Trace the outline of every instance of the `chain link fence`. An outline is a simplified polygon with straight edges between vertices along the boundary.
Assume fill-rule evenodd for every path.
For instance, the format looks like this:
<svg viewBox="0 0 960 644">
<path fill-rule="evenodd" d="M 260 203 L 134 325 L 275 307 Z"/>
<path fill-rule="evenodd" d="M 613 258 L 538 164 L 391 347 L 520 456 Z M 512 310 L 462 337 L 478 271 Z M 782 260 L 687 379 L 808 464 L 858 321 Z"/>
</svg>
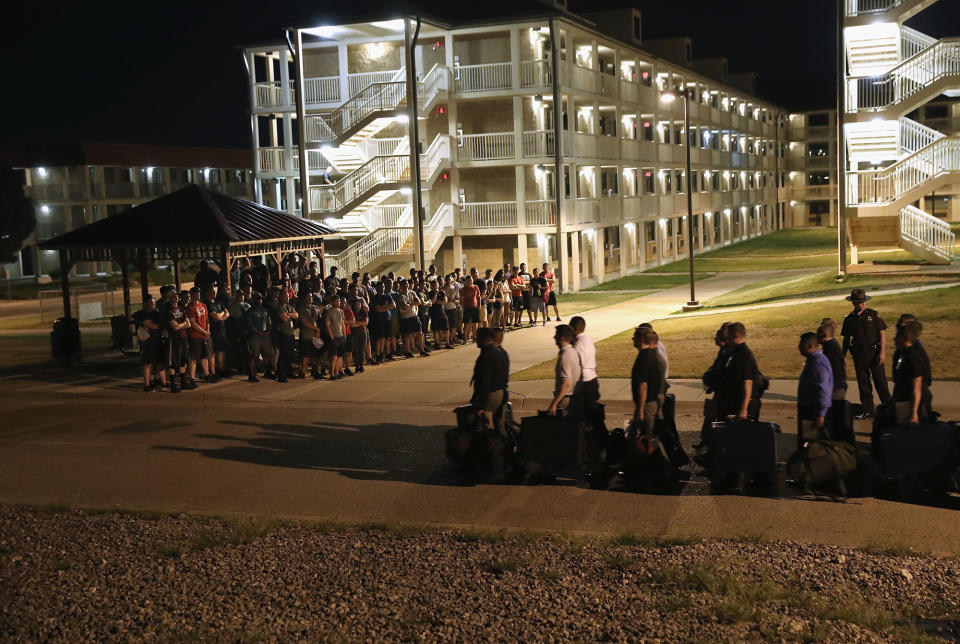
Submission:
<svg viewBox="0 0 960 644">
<path fill-rule="evenodd" d="M 122 297 L 117 297 L 117 292 L 104 284 L 97 286 L 86 286 L 70 288 L 71 308 L 72 316 L 83 322 L 106 318 L 123 313 L 123 306 Z M 40 316 L 41 322 L 51 322 L 63 316 L 62 290 L 58 289 L 38 290 Z"/>
</svg>

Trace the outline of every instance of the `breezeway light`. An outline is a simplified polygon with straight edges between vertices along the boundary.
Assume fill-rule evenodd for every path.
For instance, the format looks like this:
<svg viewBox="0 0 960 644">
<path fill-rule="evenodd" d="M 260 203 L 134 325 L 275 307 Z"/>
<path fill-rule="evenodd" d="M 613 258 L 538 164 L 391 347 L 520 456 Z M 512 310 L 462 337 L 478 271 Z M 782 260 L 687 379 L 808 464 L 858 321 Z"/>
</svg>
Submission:
<svg viewBox="0 0 960 644">
<path fill-rule="evenodd" d="M 398 31 L 403 29 L 404 25 L 404 21 L 401 19 L 394 19 L 394 20 L 370 22 L 372 26 L 383 29 L 393 31 Z"/>
<path fill-rule="evenodd" d="M 47 171 L 45 167 L 37 167 L 37 172 L 40 178 L 46 178 L 47 176 Z"/>
<path fill-rule="evenodd" d="M 332 38 L 343 30 L 337 26 L 319 26 L 314 28 L 302 29 L 303 33 L 323 38 Z"/>
<path fill-rule="evenodd" d="M 51 210 L 49 206 L 47 205 L 42 205 L 40 209 L 43 214 L 49 214 Z"/>
</svg>

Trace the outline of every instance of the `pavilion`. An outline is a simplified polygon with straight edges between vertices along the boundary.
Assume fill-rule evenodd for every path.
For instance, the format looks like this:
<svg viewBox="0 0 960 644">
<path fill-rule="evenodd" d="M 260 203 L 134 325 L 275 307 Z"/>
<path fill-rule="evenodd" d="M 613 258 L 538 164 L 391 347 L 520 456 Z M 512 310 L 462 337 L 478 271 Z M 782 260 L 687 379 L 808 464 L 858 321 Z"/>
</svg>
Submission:
<svg viewBox="0 0 960 644">
<path fill-rule="evenodd" d="M 333 229 L 309 220 L 195 185 L 191 185 L 120 213 L 55 237 L 41 244 L 42 249 L 59 251 L 64 317 L 71 318 L 69 275 L 71 267 L 78 261 L 114 261 L 120 266 L 123 284 L 124 312 L 130 319 L 129 269 L 131 265 L 140 271 L 142 295 L 148 295 L 148 271 L 158 260 L 173 264 L 176 286 L 180 287 L 180 260 L 212 259 L 221 265 L 230 288 L 230 267 L 236 258 L 272 255 L 279 265 L 283 256 L 293 252 L 316 255 L 323 275 L 324 237 L 338 233 Z"/>
</svg>

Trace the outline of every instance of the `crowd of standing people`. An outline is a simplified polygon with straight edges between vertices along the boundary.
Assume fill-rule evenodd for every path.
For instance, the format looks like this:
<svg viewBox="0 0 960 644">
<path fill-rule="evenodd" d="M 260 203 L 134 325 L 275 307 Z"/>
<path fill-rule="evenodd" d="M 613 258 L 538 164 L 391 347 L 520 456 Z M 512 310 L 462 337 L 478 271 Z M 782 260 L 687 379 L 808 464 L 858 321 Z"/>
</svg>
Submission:
<svg viewBox="0 0 960 644">
<path fill-rule="evenodd" d="M 402 358 L 427 357 L 434 351 L 474 342 L 483 329 L 513 329 L 560 320 L 553 270 L 547 263 L 529 272 L 525 263 L 485 269 L 482 276 L 476 268 L 439 275 L 434 265 L 425 270 L 411 269 L 406 277 L 390 272 L 375 278 L 368 273 L 339 276 L 337 267 L 331 267 L 326 278 L 319 273 L 317 263 L 293 253 L 271 269 L 257 257 L 229 267 L 230 277 L 202 261 L 192 289 L 179 291 L 171 285 L 160 287 L 159 297 L 148 296 L 132 319 L 141 345 L 144 391 L 197 389 L 199 380 L 212 383 L 241 372 L 254 384 L 262 376 L 282 383 L 305 378 L 337 380 L 364 372 L 367 367 Z"/>
</svg>

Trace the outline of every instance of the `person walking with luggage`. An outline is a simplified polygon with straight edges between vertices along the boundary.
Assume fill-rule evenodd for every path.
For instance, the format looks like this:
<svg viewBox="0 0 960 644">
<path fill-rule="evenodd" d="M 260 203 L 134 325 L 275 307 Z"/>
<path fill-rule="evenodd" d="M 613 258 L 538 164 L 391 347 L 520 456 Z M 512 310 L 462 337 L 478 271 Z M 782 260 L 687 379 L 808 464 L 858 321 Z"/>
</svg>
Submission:
<svg viewBox="0 0 960 644">
<path fill-rule="evenodd" d="M 746 328 L 741 322 L 732 322 L 726 329 L 726 340 L 727 358 L 721 369 L 718 394 L 720 395 L 718 417 L 735 416 L 739 420 L 758 420 L 760 405 L 760 372 L 754 356 L 746 343 Z"/>
<path fill-rule="evenodd" d="M 918 343 L 922 330 L 922 325 L 917 320 L 910 320 L 898 327 L 895 339 L 899 351 L 893 366 L 894 391 L 893 398 L 895 406 L 897 423 L 915 424 L 927 422 L 930 415 L 932 399 L 930 388 L 932 381 L 929 361 L 922 347 Z"/>
<path fill-rule="evenodd" d="M 567 402 L 565 406 L 569 409 L 569 400 L 581 378 L 581 368 L 580 359 L 573 345 L 575 333 L 572 327 L 568 325 L 562 324 L 556 327 L 554 339 L 559 350 L 555 370 L 555 380 L 554 397 L 547 411 L 550 415 L 556 415 L 561 405 Z"/>
<path fill-rule="evenodd" d="M 657 345 L 658 352 L 663 362 L 664 376 L 665 379 L 669 378 L 669 360 L 666 348 L 662 341 L 658 340 Z M 644 328 L 654 330 L 650 323 L 641 323 L 638 328 Z"/>
<path fill-rule="evenodd" d="M 582 401 L 586 422 L 596 429 L 598 436 L 606 436 L 606 428 L 603 416 L 600 410 L 599 401 L 600 397 L 598 376 L 596 368 L 596 350 L 593 341 L 585 332 L 585 319 L 579 315 L 570 319 L 570 325 L 573 329 L 575 334 L 574 347 L 580 359 L 581 371 L 581 380 L 576 384 L 575 392 Z"/>
<path fill-rule="evenodd" d="M 798 381 L 798 448 L 802 448 L 809 440 L 827 438 L 826 423 L 831 405 L 834 388 L 833 381 L 833 371 L 829 360 L 820 349 L 818 334 L 808 331 L 800 336 L 798 350 L 806 359 Z M 807 431 L 811 424 L 813 431 Z"/>
<path fill-rule="evenodd" d="M 823 353 L 830 363 L 833 379 L 833 389 L 828 423 L 832 440 L 840 440 L 855 444 L 856 440 L 853 432 L 852 419 L 846 397 L 848 387 L 846 369 L 846 363 L 841 346 L 835 337 L 839 324 L 831 318 L 824 318 L 817 330 L 817 335 Z"/>
<path fill-rule="evenodd" d="M 476 411 L 484 415 L 487 427 L 495 427 L 500 434 L 505 432 L 502 409 L 508 400 L 509 362 L 506 352 L 496 344 L 496 333 L 493 328 L 483 327 L 477 331 L 476 344 L 481 351 L 475 363 L 471 381 L 474 391 L 470 401 Z"/>
<path fill-rule="evenodd" d="M 871 376 L 881 403 L 888 403 L 891 399 L 884 369 L 885 333 L 887 326 L 877 311 L 866 307 L 866 302 L 872 299 L 861 289 L 853 289 L 850 296 L 844 298 L 853 305 L 853 310 L 844 320 L 841 332 L 844 338 L 842 352 L 845 357 L 848 352 L 852 353 L 862 408 L 862 413 L 856 417 L 862 419 L 875 417 L 875 407 L 871 385 Z"/>
<path fill-rule="evenodd" d="M 634 331 L 633 342 L 638 351 L 631 373 L 631 387 L 634 409 L 632 424 L 638 436 L 654 437 L 655 422 L 660 413 L 665 389 L 663 362 L 659 359 L 657 347 L 658 336 L 652 329 L 641 326 Z"/>
</svg>

